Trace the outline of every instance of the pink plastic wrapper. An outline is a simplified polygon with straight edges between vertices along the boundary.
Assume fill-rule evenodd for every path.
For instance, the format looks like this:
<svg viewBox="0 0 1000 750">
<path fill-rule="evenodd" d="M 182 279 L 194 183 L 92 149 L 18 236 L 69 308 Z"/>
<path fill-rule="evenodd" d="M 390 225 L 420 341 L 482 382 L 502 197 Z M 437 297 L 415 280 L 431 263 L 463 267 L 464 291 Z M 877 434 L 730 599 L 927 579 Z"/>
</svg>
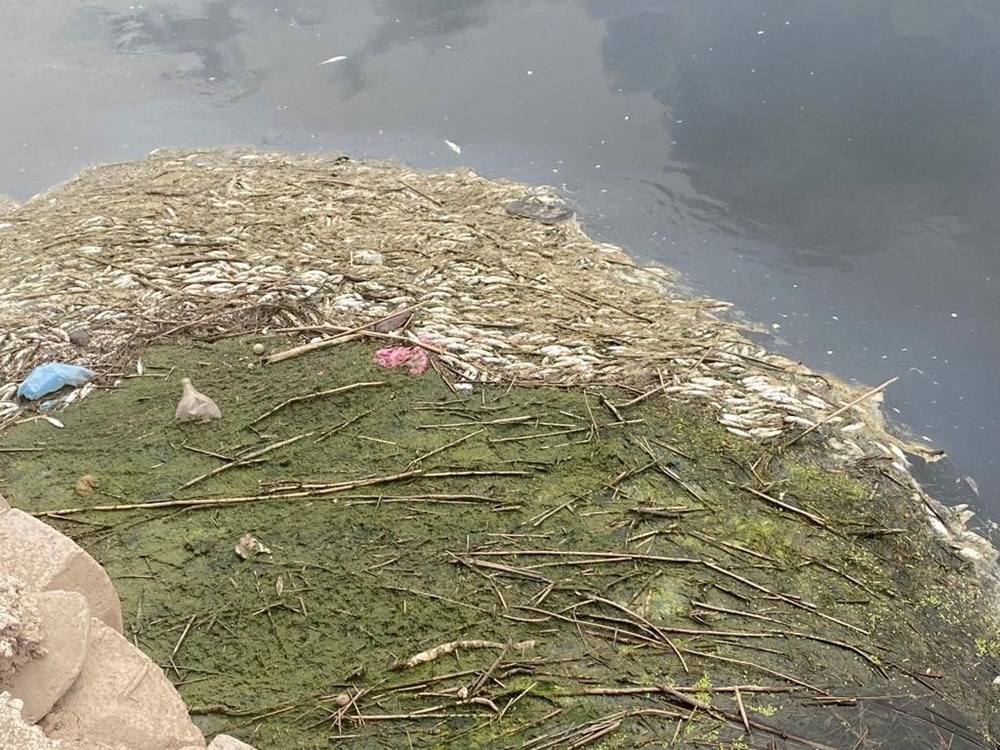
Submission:
<svg viewBox="0 0 1000 750">
<path fill-rule="evenodd" d="M 419 346 L 408 347 L 404 346 L 395 346 L 377 350 L 374 355 L 375 363 L 384 368 L 393 368 L 406 365 L 410 373 L 416 375 L 422 374 L 427 368 L 429 364 L 428 356 L 425 350 Z"/>
</svg>

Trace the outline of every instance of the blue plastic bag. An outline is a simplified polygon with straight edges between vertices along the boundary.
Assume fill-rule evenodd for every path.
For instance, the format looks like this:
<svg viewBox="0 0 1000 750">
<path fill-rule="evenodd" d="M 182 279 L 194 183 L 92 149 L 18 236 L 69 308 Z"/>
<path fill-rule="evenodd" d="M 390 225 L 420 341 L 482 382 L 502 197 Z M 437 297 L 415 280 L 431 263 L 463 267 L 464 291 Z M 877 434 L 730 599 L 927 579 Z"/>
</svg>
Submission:
<svg viewBox="0 0 1000 750">
<path fill-rule="evenodd" d="M 86 368 L 74 365 L 56 362 L 38 365 L 18 387 L 17 392 L 18 397 L 34 400 L 58 390 L 67 385 L 83 385 L 97 374 Z"/>
</svg>

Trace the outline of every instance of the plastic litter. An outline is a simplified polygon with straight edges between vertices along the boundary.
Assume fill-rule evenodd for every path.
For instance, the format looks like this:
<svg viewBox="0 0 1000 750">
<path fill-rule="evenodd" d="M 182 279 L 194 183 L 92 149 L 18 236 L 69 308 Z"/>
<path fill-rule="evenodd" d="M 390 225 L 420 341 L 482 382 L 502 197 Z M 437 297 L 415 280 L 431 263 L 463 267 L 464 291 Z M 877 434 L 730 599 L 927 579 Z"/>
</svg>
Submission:
<svg viewBox="0 0 1000 750">
<path fill-rule="evenodd" d="M 195 389 L 190 378 L 183 378 L 181 382 L 183 389 L 183 393 L 175 412 L 175 419 L 180 422 L 206 422 L 221 418 L 221 411 L 217 404 L 209 397 Z"/>
<path fill-rule="evenodd" d="M 426 352 L 421 346 L 395 346 L 377 350 L 374 357 L 376 364 L 387 369 L 406 365 L 410 373 L 416 375 L 422 374 L 428 368 L 429 360 Z"/>
<path fill-rule="evenodd" d="M 97 374 L 86 368 L 65 363 L 53 362 L 37 366 L 17 388 L 17 395 L 28 400 L 35 400 L 69 385 L 76 386 L 85 384 Z"/>
<path fill-rule="evenodd" d="M 250 533 L 244 533 L 239 539 L 233 551 L 240 557 L 245 560 L 252 558 L 259 554 L 270 554 L 271 550 L 266 546 L 256 537 Z"/>
</svg>

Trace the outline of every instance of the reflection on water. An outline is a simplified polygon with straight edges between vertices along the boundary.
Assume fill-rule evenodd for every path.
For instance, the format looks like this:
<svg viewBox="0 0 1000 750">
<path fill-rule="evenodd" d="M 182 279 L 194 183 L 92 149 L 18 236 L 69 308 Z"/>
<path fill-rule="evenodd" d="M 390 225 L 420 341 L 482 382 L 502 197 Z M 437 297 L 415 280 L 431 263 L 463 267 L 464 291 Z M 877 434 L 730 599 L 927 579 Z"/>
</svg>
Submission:
<svg viewBox="0 0 1000 750">
<path fill-rule="evenodd" d="M 890 399 L 917 431 L 937 438 L 977 468 L 995 512 L 999 488 L 995 460 L 1000 399 L 993 373 L 1000 362 L 1000 303 L 994 281 L 999 275 L 1000 135 L 1000 8 L 989 4 L 768 2 L 728 3 L 717 0 L 647 4 L 641 9 L 604 0 L 589 0 L 588 10 L 608 23 L 603 52 L 609 72 L 622 91 L 646 91 L 660 104 L 672 138 L 662 149 L 664 163 L 683 164 L 692 190 L 725 206 L 724 211 L 698 217 L 725 237 L 712 240 L 769 267 L 768 282 L 747 292 L 732 284 L 729 296 L 780 325 L 808 358 L 869 381 L 900 373 L 904 380 Z M 774 296 L 760 302 L 763 287 Z M 950 489 L 969 492 L 966 482 Z"/>
<path fill-rule="evenodd" d="M 244 143 L 283 148 L 337 148 L 445 168 L 465 163 L 492 174 L 557 184 L 579 204 L 595 233 L 683 269 L 706 293 L 728 298 L 771 327 L 776 341 L 816 366 L 872 383 L 901 375 L 887 397 L 890 410 L 954 454 L 954 475 L 947 484 L 973 474 L 994 514 L 1000 517 L 1000 469 L 996 462 L 1000 394 L 993 374 L 1000 364 L 1000 250 L 1000 5 L 982 0 L 891 2 L 887 0 L 673 0 L 377 0 L 367 3 L 182 0 L 136 4 L 105 0 L 70 7 L 50 1 L 0 7 L 0 60 L 9 73 L 0 83 L 6 120 L 0 134 L 0 190 L 24 197 L 92 162 L 136 157 L 156 146 Z M 444 144 L 445 139 L 462 145 L 460 157 Z"/>
</svg>

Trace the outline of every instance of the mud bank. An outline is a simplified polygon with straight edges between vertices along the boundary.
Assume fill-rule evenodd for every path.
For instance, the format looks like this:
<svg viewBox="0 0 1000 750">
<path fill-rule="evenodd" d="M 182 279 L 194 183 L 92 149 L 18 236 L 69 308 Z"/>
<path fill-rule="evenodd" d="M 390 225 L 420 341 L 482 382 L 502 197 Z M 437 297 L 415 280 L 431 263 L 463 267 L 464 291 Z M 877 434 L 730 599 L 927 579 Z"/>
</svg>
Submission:
<svg viewBox="0 0 1000 750">
<path fill-rule="evenodd" d="M 99 168 L 8 213 L 0 241 L 7 263 L 1 288 L 0 380 L 15 384 L 36 363 L 57 357 L 99 370 L 97 383 L 49 413 L 9 400 L 0 441 L 0 489 L 13 505 L 44 517 L 102 561 L 122 597 L 127 630 L 175 681 L 204 732 L 228 731 L 261 747 L 560 747 L 796 747 L 990 747 L 1000 729 L 992 680 L 1000 669 L 991 547 L 964 529 L 965 517 L 928 499 L 906 474 L 904 449 L 917 450 L 885 432 L 874 404 L 879 393 L 853 390 L 754 346 L 710 311 L 725 305 L 684 295 L 666 269 L 639 269 L 618 249 L 591 242 L 572 221 L 550 226 L 508 214 L 507 202 L 547 194 L 462 173 L 430 175 L 342 159 L 216 152 L 155 155 L 143 163 Z M 224 419 L 207 425 L 177 425 L 171 420 L 185 376 L 220 404 Z M 420 375 L 378 368 L 372 355 L 388 338 L 424 346 L 435 367 Z M 407 328 L 358 330 L 404 307 L 414 313 Z M 233 546 L 249 532 L 270 550 L 243 560 Z"/>
</svg>

